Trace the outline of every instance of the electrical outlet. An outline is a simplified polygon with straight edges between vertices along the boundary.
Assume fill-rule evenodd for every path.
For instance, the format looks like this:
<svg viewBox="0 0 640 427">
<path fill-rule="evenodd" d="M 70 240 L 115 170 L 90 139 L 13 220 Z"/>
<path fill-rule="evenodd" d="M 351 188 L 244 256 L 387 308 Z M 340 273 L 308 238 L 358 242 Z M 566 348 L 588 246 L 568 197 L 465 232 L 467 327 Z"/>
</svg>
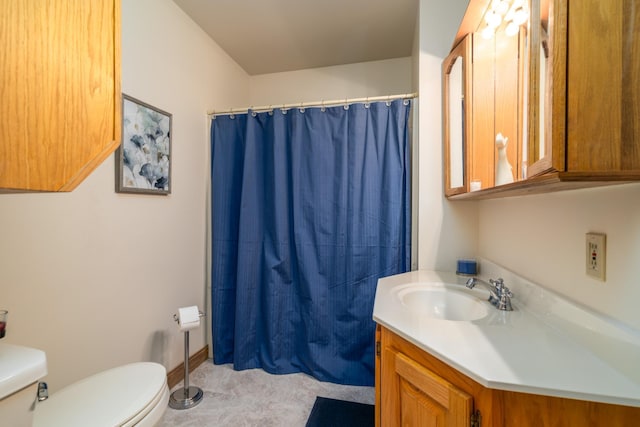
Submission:
<svg viewBox="0 0 640 427">
<path fill-rule="evenodd" d="M 586 274 L 602 281 L 605 281 L 606 251 L 606 234 L 598 233 L 586 233 Z"/>
</svg>

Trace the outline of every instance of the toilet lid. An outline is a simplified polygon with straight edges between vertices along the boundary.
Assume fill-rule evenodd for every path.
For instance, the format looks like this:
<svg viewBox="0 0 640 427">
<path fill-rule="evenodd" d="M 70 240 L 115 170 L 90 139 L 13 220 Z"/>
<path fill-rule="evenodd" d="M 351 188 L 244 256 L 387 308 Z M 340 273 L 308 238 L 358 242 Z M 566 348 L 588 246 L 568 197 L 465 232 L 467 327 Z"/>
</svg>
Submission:
<svg viewBox="0 0 640 427">
<path fill-rule="evenodd" d="M 142 362 L 122 366 L 101 372 L 72 384 L 52 394 L 50 398 L 38 404 L 35 411 L 33 426 L 68 427 L 83 426 L 120 426 L 129 424 L 129 421 L 138 420 L 144 415 L 140 412 L 150 412 L 156 404 L 167 404 L 160 401 L 167 388 L 165 367 L 158 363 Z"/>
</svg>

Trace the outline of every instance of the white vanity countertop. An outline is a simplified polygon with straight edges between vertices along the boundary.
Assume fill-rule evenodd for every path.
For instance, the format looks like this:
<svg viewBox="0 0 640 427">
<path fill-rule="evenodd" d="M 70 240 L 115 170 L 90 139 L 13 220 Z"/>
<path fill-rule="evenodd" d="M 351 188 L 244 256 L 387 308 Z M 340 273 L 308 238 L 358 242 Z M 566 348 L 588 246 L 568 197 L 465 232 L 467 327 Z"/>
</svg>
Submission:
<svg viewBox="0 0 640 427">
<path fill-rule="evenodd" d="M 486 301 L 490 312 L 486 317 L 471 321 L 454 321 L 437 319 L 408 310 L 397 298 L 397 287 L 411 283 L 435 283 L 458 284 L 463 292 L 471 293 L 484 299 L 488 298 L 488 291 L 478 286 L 471 291 L 463 287 L 466 279 L 447 272 L 416 271 L 379 279 L 372 317 L 376 322 L 404 338 L 488 388 L 640 407 L 640 334 L 632 330 L 578 306 L 528 282 L 505 276 L 505 284 L 516 294 L 512 301 L 514 312 L 498 311 Z"/>
</svg>

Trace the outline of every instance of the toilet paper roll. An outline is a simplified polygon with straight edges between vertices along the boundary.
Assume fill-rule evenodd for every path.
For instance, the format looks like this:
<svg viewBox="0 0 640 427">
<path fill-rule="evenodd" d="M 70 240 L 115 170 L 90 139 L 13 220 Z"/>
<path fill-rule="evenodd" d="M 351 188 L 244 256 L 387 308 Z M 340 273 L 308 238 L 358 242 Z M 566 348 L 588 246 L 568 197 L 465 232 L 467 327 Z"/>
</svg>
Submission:
<svg viewBox="0 0 640 427">
<path fill-rule="evenodd" d="M 178 308 L 178 321 L 180 330 L 184 331 L 196 328 L 200 326 L 200 314 L 197 306 L 192 306 L 188 307 Z"/>
</svg>

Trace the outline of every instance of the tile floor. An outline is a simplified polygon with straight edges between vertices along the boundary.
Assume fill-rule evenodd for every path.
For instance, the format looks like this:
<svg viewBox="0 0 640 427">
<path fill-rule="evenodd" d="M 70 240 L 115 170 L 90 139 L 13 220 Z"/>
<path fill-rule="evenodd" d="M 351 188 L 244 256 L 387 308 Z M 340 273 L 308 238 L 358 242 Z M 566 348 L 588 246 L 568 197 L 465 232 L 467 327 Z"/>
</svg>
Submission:
<svg viewBox="0 0 640 427">
<path fill-rule="evenodd" d="M 190 409 L 182 410 L 167 409 L 158 427 L 198 427 L 202 426 L 231 427 L 304 427 L 317 396 L 346 400 L 370 404 L 374 404 L 374 388 L 338 385 L 319 381 L 305 374 L 273 375 L 259 369 L 240 371 L 234 371 L 230 365 L 214 365 L 209 359 L 190 374 L 190 385 L 199 387 L 203 390 L 204 396 L 200 404 Z M 183 386 L 182 381 L 174 390 Z"/>
</svg>

